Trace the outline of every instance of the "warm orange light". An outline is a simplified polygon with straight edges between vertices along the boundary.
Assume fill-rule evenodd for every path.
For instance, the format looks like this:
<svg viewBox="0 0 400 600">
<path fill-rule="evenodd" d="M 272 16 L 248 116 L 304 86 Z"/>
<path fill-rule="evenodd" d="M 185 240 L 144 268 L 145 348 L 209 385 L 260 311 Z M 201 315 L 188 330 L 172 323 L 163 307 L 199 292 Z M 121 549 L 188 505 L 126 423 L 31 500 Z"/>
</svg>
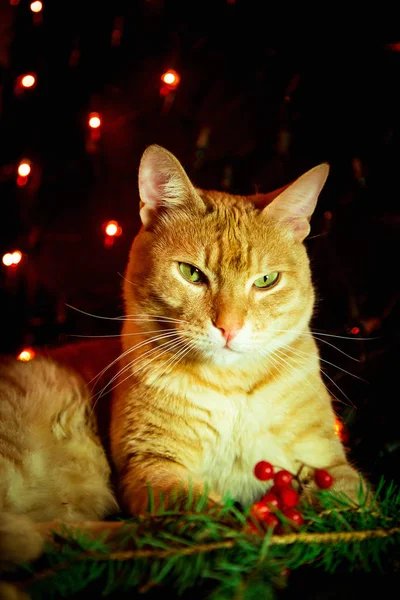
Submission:
<svg viewBox="0 0 400 600">
<path fill-rule="evenodd" d="M 30 4 L 30 8 L 32 12 L 37 13 L 41 11 L 43 7 L 43 3 L 38 0 L 36 0 Z"/>
<path fill-rule="evenodd" d="M 22 177 L 26 177 L 30 174 L 31 170 L 31 168 L 30 163 L 26 160 L 22 160 L 24 161 L 21 161 L 18 167 L 18 174 Z"/>
<path fill-rule="evenodd" d="M 343 430 L 343 424 L 340 420 L 336 418 L 335 421 L 334 428 L 335 434 L 339 437 L 340 437 Z"/>
<path fill-rule="evenodd" d="M 117 232 L 118 229 L 116 225 L 114 224 L 110 224 L 106 227 L 106 231 L 107 235 L 111 236 L 115 236 Z"/>
<path fill-rule="evenodd" d="M 24 361 L 22 362 L 27 362 L 31 360 L 35 357 L 35 351 L 31 348 L 25 348 L 25 349 L 21 351 L 17 357 L 17 360 Z"/>
<path fill-rule="evenodd" d="M 89 116 L 89 125 L 92 129 L 96 129 L 100 127 L 101 123 L 100 115 L 97 113 L 92 112 Z"/>
<path fill-rule="evenodd" d="M 349 440 L 349 434 L 347 429 L 344 423 L 337 417 L 335 419 L 334 430 L 335 434 L 339 437 L 343 444 L 347 444 Z"/>
<path fill-rule="evenodd" d="M 106 226 L 105 230 L 107 235 L 111 236 L 115 236 L 117 234 L 118 230 L 118 223 L 115 221 L 110 221 Z"/>
<path fill-rule="evenodd" d="M 3 255 L 2 260 L 3 264 L 8 267 L 12 265 L 13 263 L 13 258 L 11 253 L 7 253 Z"/>
<path fill-rule="evenodd" d="M 35 75 L 29 74 L 24 76 L 21 79 L 21 85 L 25 88 L 31 88 L 35 85 L 36 81 Z"/>
<path fill-rule="evenodd" d="M 168 72 L 164 74 L 163 79 L 164 83 L 171 84 L 172 84 L 175 82 L 176 78 L 174 74 L 170 72 Z"/>
<path fill-rule="evenodd" d="M 22 258 L 22 253 L 19 251 L 14 251 L 11 256 L 12 256 L 13 264 L 17 265 L 18 264 L 21 262 Z"/>
<path fill-rule="evenodd" d="M 177 87 L 180 81 L 180 75 L 175 71 L 171 69 L 168 70 L 168 71 L 164 73 L 161 77 L 162 82 L 167 85 L 172 89 Z"/>
<path fill-rule="evenodd" d="M 8 267 L 11 266 L 16 265 L 20 263 L 22 259 L 22 253 L 18 250 L 11 253 L 7 253 L 3 255 L 2 260 L 3 264 Z"/>
</svg>

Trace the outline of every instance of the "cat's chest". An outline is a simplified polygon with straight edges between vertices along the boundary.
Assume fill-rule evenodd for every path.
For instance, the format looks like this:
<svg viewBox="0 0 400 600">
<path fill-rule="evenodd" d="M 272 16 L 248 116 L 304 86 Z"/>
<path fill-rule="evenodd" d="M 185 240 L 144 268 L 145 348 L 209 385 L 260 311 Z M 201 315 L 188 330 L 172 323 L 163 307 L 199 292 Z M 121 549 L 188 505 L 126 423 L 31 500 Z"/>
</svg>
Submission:
<svg viewBox="0 0 400 600">
<path fill-rule="evenodd" d="M 238 394 L 228 398 L 215 396 L 208 396 L 208 404 L 214 408 L 209 411 L 208 422 L 202 433 L 202 458 L 198 468 L 198 475 L 209 483 L 216 492 L 222 495 L 229 494 L 244 504 L 251 503 L 266 491 L 267 485 L 257 480 L 254 475 L 254 465 L 261 460 L 267 460 L 278 467 L 294 469 L 285 447 L 287 442 L 281 434 L 277 436 L 273 429 L 285 419 L 285 409 L 280 404 L 277 396 L 272 392 L 250 397 Z M 290 438 L 290 432 L 285 437 Z"/>
</svg>

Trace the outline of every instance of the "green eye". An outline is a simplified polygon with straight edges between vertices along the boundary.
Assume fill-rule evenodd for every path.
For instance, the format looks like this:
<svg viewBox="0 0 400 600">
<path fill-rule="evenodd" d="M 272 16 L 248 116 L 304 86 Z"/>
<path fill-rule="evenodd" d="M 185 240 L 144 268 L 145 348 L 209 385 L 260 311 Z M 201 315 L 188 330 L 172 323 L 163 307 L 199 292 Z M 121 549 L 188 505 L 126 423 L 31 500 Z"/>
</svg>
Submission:
<svg viewBox="0 0 400 600">
<path fill-rule="evenodd" d="M 279 274 L 278 272 L 273 272 L 259 278 L 254 282 L 254 286 L 257 288 L 261 289 L 265 289 L 270 287 L 278 280 Z"/>
<path fill-rule="evenodd" d="M 199 269 L 192 265 L 187 263 L 179 263 L 179 268 L 181 272 L 185 279 L 192 283 L 201 283 L 205 281 L 205 277 L 203 273 Z"/>
</svg>

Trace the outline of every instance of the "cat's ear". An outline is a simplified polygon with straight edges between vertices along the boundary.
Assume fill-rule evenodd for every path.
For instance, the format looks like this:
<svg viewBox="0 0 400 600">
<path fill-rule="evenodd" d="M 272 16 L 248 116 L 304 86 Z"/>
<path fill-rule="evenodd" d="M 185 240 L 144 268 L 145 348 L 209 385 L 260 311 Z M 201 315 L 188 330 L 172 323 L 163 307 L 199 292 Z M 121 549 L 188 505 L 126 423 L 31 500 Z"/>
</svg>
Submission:
<svg viewBox="0 0 400 600">
<path fill-rule="evenodd" d="M 197 203 L 201 201 L 178 159 L 167 150 L 157 145 L 151 145 L 145 151 L 141 159 L 139 171 L 140 218 L 146 230 L 154 224 L 162 210 L 185 205 L 189 201 Z"/>
<path fill-rule="evenodd" d="M 263 212 L 266 216 L 270 216 L 288 226 L 293 232 L 296 240 L 303 241 L 310 231 L 310 219 L 314 211 L 318 198 L 327 178 L 329 171 L 329 164 L 323 163 L 310 170 L 301 176 L 292 183 L 276 192 L 272 192 L 264 196 L 265 202 Z"/>
</svg>

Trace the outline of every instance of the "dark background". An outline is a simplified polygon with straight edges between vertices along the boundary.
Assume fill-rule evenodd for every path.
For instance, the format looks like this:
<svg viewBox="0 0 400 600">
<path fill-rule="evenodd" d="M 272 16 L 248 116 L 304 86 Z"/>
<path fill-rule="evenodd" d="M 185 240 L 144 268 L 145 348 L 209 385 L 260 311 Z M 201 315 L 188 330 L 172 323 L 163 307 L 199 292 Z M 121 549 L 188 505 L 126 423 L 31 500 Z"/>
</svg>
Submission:
<svg viewBox="0 0 400 600">
<path fill-rule="evenodd" d="M 400 122 L 399 98 L 400 36 L 371 36 L 361 25 L 347 30 L 333 22 L 333 14 L 320 15 L 320 27 L 307 29 L 300 25 L 295 36 L 288 31 L 284 16 L 273 16 L 267 3 L 218 0 L 211 2 L 176 2 L 156 0 L 121 2 L 45 2 L 41 14 L 34 16 L 25 0 L 13 5 L 0 0 L 0 142 L 1 255 L 19 248 L 24 256 L 17 268 L 1 267 L 1 319 L 0 352 L 16 354 L 25 346 L 51 346 L 73 340 L 72 335 L 103 335 L 119 331 L 114 322 L 87 316 L 66 307 L 66 303 L 92 314 L 112 317 L 121 314 L 120 286 L 130 244 L 139 227 L 137 177 L 140 156 L 147 145 L 157 142 L 176 154 L 197 186 L 250 194 L 279 187 L 322 161 L 329 161 L 332 170 L 312 221 L 312 234 L 307 242 L 319 298 L 313 327 L 339 338 L 324 337 L 320 344 L 327 386 L 338 397 L 337 409 L 348 428 L 350 454 L 372 479 L 400 479 L 400 452 L 398 374 L 399 315 L 398 258 Z M 178 71 L 182 79 L 176 91 L 162 97 L 160 76 L 170 67 Z M 123 229 L 111 248 L 105 248 L 103 223 L 116 218 Z M 18 76 L 34 71 L 38 85 L 17 95 L 15 86 Z M 25 186 L 17 186 L 17 166 L 23 157 L 31 159 L 32 171 Z M 99 141 L 90 143 L 89 112 L 98 111 L 102 119 Z M 359 362 L 351 360 L 341 352 L 353 355 Z M 342 372 L 343 368 L 366 382 Z"/>
</svg>

